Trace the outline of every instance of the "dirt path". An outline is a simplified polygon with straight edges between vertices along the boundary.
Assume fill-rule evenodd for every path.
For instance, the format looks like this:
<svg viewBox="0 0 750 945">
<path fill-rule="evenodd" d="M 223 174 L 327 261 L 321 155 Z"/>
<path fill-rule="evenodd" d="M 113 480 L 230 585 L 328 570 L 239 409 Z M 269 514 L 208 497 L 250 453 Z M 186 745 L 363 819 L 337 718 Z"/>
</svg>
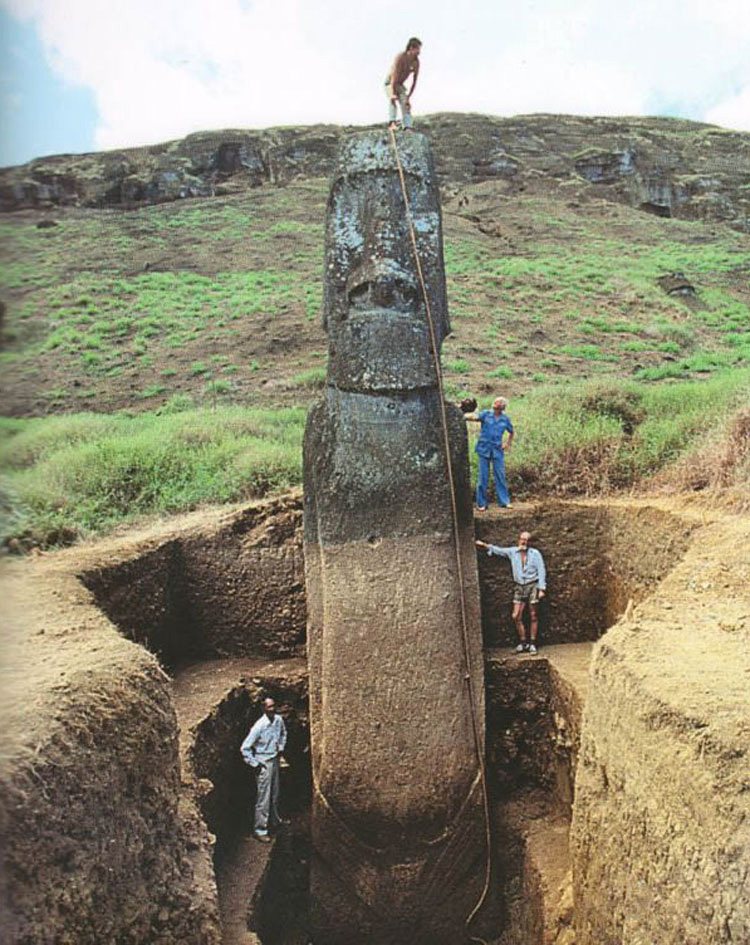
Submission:
<svg viewBox="0 0 750 945">
<path fill-rule="evenodd" d="M 222 929 L 222 945 L 260 945 L 260 938 L 248 929 L 248 919 L 251 906 L 258 890 L 262 886 L 270 861 L 274 843 L 263 845 L 249 837 L 240 837 L 231 853 L 227 854 L 217 868 L 216 879 L 219 897 L 219 905 Z"/>
</svg>

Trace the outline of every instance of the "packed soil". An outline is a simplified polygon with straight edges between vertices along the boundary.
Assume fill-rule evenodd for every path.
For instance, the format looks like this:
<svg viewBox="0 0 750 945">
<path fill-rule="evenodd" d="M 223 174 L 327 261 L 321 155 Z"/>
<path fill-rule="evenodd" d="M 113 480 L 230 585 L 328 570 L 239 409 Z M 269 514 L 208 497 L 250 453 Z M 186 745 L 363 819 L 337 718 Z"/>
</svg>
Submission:
<svg viewBox="0 0 750 945">
<path fill-rule="evenodd" d="M 233 681 L 252 694 L 271 670 L 278 679 L 285 660 L 270 659 L 264 648 L 282 624 L 251 619 L 241 645 L 248 653 L 209 666 L 184 666 L 174 688 L 152 655 L 117 631 L 79 578 L 111 569 L 112 576 L 130 562 L 181 542 L 222 544 L 254 535 L 246 544 L 263 574 L 265 565 L 257 549 L 265 543 L 268 561 L 295 561 L 294 500 L 259 507 L 200 512 L 135 533 L 61 551 L 2 562 L 2 768 L 3 844 L 6 850 L 6 897 L 13 941 L 46 941 L 39 926 L 29 930 L 9 898 L 23 884 L 27 915 L 52 916 L 78 944 L 105 940 L 170 942 L 179 928 L 182 942 L 218 942 L 219 914 L 206 832 L 180 782 L 180 752 L 185 776 L 186 733 L 200 726 L 206 700 L 221 699 Z M 698 716 L 711 744 L 735 753 L 747 751 L 747 642 L 750 635 L 750 520 L 686 498 L 626 499 L 581 503 L 582 521 L 597 522 L 603 531 L 632 522 L 620 552 L 627 560 L 620 573 L 633 584 L 626 596 L 618 591 L 621 619 L 611 639 L 641 627 L 636 654 L 629 657 L 628 670 L 647 689 L 655 685 L 675 716 Z M 510 543 L 518 523 L 536 514 L 531 506 L 512 513 L 492 512 L 479 522 L 480 532 Z M 565 645 L 548 649 L 564 653 L 557 671 L 575 689 L 585 682 L 582 651 Z M 212 716 L 227 734 L 246 720 L 231 707 Z M 98 772 L 111 769 L 114 758 L 129 774 L 122 782 L 101 783 Z M 554 560 L 555 531 L 537 508 L 549 559 Z M 138 866 L 126 854 L 150 816 L 159 827 L 149 842 L 154 823 L 138 841 Z M 80 817 L 81 843 L 70 851 L 70 817 Z M 275 517 L 289 525 L 275 530 L 279 542 L 271 541 L 264 523 Z M 567 776 L 556 769 L 552 750 L 549 785 L 564 783 Z M 273 628 L 270 636 L 259 635 L 253 663 L 252 626 Z M 102 860 L 102 843 L 114 837 L 118 852 Z M 76 783 L 76 804 L 62 803 L 58 789 L 70 793 Z M 134 606 L 143 606 L 138 583 L 129 585 Z M 300 677 L 304 664 L 293 659 L 287 675 Z M 113 880 L 98 874 L 103 862 L 111 865 Z M 520 667 L 541 661 L 523 657 L 513 662 Z M 551 736 L 564 741 L 571 733 L 553 730 Z M 119 572 L 132 583 L 133 570 Z M 54 781 L 60 771 L 66 772 L 64 783 Z M 279 597 L 270 609 L 287 606 Z M 551 719 L 562 713 L 550 704 Z M 129 933 L 116 926 L 127 920 Z M 524 725 L 522 704 L 516 718 Z M 178 730 L 175 705 L 183 721 Z M 134 887 L 126 877 L 141 877 Z"/>
</svg>

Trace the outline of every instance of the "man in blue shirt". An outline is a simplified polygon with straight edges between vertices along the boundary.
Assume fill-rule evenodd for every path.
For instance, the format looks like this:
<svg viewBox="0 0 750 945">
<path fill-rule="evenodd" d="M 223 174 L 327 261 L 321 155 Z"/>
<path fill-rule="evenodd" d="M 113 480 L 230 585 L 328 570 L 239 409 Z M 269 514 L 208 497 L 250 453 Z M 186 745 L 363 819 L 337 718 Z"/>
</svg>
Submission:
<svg viewBox="0 0 750 945">
<path fill-rule="evenodd" d="M 273 829 L 283 822 L 278 810 L 279 792 L 279 766 L 280 754 L 284 751 L 287 735 L 283 719 L 275 713 L 275 702 L 271 697 L 264 699 L 264 713 L 253 726 L 241 746 L 241 751 L 244 761 L 255 769 L 257 774 L 257 793 L 254 823 L 254 835 L 260 842 L 270 843 L 269 828 Z"/>
<path fill-rule="evenodd" d="M 538 601 L 546 595 L 546 571 L 543 557 L 537 549 L 529 547 L 531 535 L 527 530 L 519 534 L 518 547 L 501 547 L 476 540 L 476 546 L 487 550 L 488 555 L 496 555 L 510 559 L 514 583 L 513 610 L 512 615 L 517 630 L 519 642 L 515 652 L 528 652 L 534 655 L 537 651 L 538 621 Z M 524 609 L 528 601 L 530 612 L 530 643 L 526 639 L 526 633 L 522 618 Z"/>
<path fill-rule="evenodd" d="M 504 508 L 510 507 L 510 500 L 506 481 L 504 465 L 504 453 L 511 448 L 514 434 L 512 422 L 504 413 L 507 402 L 504 398 L 499 397 L 494 400 L 492 410 L 483 410 L 476 414 L 466 416 L 467 420 L 481 423 L 480 436 L 475 448 L 479 462 L 476 496 L 477 507 L 481 511 L 486 510 L 488 502 L 487 494 L 489 483 L 489 468 L 492 463 L 496 497 L 499 505 Z M 508 435 L 504 441 L 506 431 Z"/>
</svg>

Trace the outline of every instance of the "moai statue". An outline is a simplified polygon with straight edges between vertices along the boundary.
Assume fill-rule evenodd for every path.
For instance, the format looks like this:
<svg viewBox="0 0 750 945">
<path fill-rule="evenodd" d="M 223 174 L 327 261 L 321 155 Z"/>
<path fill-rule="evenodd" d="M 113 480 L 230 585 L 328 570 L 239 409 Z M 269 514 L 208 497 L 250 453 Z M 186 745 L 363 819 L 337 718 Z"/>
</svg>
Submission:
<svg viewBox="0 0 750 945">
<path fill-rule="evenodd" d="M 422 289 L 418 279 L 394 153 L 385 133 L 368 131 L 349 138 L 341 147 L 327 207 L 324 319 L 328 337 L 328 368 L 324 399 L 309 411 L 304 444 L 304 518 L 313 780 L 311 891 L 314 940 L 325 945 L 429 943 L 456 945 L 466 939 L 465 920 L 483 890 L 486 844 L 479 751 L 484 749 L 484 700 L 478 588 L 465 423 L 457 407 L 447 407 L 452 469 L 455 480 L 472 686 L 467 676 L 453 520 L 436 374 Z M 438 346 L 449 331 L 438 188 L 428 141 L 419 133 L 398 139 L 413 220 Z"/>
</svg>

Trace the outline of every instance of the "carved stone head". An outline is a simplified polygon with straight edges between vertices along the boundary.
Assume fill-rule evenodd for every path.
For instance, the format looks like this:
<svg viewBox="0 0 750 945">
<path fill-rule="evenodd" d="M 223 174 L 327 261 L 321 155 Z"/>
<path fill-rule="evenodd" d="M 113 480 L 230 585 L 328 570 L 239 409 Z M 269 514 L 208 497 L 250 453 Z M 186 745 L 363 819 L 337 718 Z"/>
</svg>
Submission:
<svg viewBox="0 0 750 945">
<path fill-rule="evenodd" d="M 436 382 L 425 304 L 414 258 L 403 195 L 390 139 L 381 131 L 360 133 L 345 141 L 340 150 L 328 203 L 325 269 L 324 324 L 328 334 L 328 384 L 340 389 L 367 392 L 405 391 L 435 386 Z M 420 259 L 431 310 L 438 348 L 449 329 L 445 283 L 439 193 L 428 141 L 422 134 L 399 135 L 399 147 Z"/>
</svg>

